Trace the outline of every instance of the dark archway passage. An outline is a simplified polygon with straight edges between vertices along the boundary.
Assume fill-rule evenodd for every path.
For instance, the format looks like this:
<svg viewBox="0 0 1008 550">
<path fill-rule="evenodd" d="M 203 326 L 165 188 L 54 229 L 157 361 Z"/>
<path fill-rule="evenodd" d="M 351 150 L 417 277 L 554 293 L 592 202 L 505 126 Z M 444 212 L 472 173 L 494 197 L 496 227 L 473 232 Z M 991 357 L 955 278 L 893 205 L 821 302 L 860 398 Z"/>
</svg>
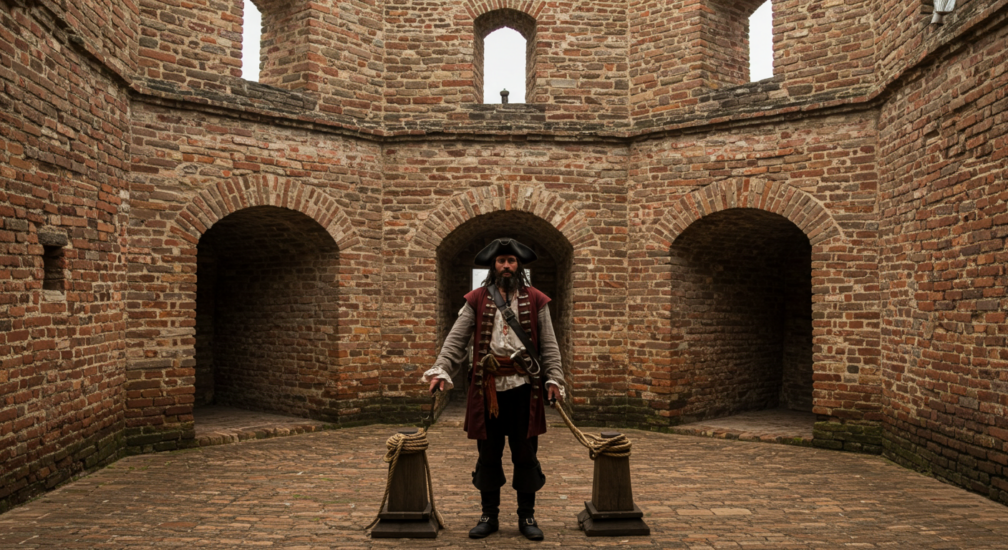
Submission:
<svg viewBox="0 0 1008 550">
<path fill-rule="evenodd" d="M 535 215 L 519 211 L 498 211 L 475 217 L 457 228 L 442 241 L 437 250 L 438 325 L 439 345 L 444 341 L 464 303 L 464 295 L 472 289 L 474 259 L 477 253 L 494 239 L 504 237 L 514 238 L 534 249 L 539 259 L 529 266 L 532 285 L 552 299 L 549 306 L 564 365 L 568 365 L 571 345 L 570 339 L 573 252 L 573 247 L 556 228 Z M 466 380 L 455 380 L 456 388 L 462 389 Z"/>
<path fill-rule="evenodd" d="M 220 220 L 199 240 L 197 260 L 196 371 L 196 406 L 214 404 L 335 421 L 337 409 L 326 389 L 335 378 L 330 366 L 336 362 L 339 307 L 337 302 L 339 253 L 333 238 L 314 220 L 298 212 L 270 205 L 243 209 Z"/>
<path fill-rule="evenodd" d="M 672 406 L 683 421 L 720 417 L 748 411 L 779 407 L 811 413 L 813 378 L 811 244 L 801 230 L 783 216 L 754 209 L 731 209 L 712 214 L 693 223 L 676 239 L 671 248 L 672 288 L 672 374 L 682 379 L 680 397 Z"/>
</svg>

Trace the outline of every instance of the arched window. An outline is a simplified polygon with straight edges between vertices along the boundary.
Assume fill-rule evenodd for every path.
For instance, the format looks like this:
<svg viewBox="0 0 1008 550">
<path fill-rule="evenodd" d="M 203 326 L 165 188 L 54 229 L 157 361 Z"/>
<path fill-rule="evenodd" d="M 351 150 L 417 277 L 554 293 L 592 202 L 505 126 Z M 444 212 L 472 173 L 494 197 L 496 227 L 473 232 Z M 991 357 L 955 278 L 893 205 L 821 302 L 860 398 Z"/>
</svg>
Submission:
<svg viewBox="0 0 1008 550">
<path fill-rule="evenodd" d="M 490 33 L 484 40 L 484 89 L 483 104 L 502 103 L 502 90 L 508 90 L 508 103 L 526 103 L 526 57 L 515 52 L 524 52 L 527 48 L 526 39 L 515 30 L 505 27 Z"/>
<path fill-rule="evenodd" d="M 242 77 L 246 80 L 258 82 L 260 69 L 260 50 L 262 29 L 261 14 L 259 10 L 251 0 L 245 0 L 244 5 L 242 33 Z"/>
<path fill-rule="evenodd" d="M 535 47 L 536 27 L 535 19 L 521 11 L 510 9 L 500 9 L 478 16 L 474 22 L 474 63 L 476 96 L 486 103 L 500 103 L 500 89 L 493 89 L 499 86 L 509 88 L 509 103 L 521 103 L 532 100 L 535 79 L 536 53 Z M 513 73 L 516 63 L 510 62 L 506 64 L 490 56 L 500 52 L 509 62 L 521 57 L 522 40 L 517 39 L 516 34 L 524 41 L 524 90 L 511 88 L 510 84 L 499 84 L 498 76 L 506 76 Z"/>
<path fill-rule="evenodd" d="M 749 65 L 750 81 L 754 82 L 773 77 L 773 32 L 772 5 L 771 0 L 766 0 L 749 18 Z"/>
</svg>

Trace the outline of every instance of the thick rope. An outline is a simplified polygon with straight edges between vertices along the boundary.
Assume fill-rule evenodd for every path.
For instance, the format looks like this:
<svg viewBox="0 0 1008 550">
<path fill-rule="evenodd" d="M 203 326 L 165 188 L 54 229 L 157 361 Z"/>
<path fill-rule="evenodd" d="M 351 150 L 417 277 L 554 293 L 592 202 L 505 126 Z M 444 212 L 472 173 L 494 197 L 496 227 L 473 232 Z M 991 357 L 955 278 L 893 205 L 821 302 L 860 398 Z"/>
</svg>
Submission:
<svg viewBox="0 0 1008 550">
<path fill-rule="evenodd" d="M 401 454 L 412 454 L 426 451 L 428 447 L 428 442 L 425 429 L 421 429 L 415 434 L 406 434 L 396 433 L 386 441 L 387 451 L 383 461 L 390 464 L 384 496 L 379 507 L 379 515 L 364 530 L 370 529 L 378 523 L 381 511 L 385 506 L 390 492 L 394 472 Z M 425 452 L 424 455 L 424 464 L 426 475 L 428 494 L 432 510 L 440 528 L 447 528 L 441 515 L 435 507 L 432 480 L 429 463 Z"/>
<path fill-rule="evenodd" d="M 606 456 L 616 458 L 625 457 L 629 457 L 631 453 L 632 443 L 622 434 L 612 438 L 604 438 L 590 434 L 583 433 L 576 427 L 559 404 L 552 404 L 553 408 L 558 411 L 560 415 L 577 440 L 588 449 L 591 460 L 595 460 L 600 456 Z"/>
</svg>

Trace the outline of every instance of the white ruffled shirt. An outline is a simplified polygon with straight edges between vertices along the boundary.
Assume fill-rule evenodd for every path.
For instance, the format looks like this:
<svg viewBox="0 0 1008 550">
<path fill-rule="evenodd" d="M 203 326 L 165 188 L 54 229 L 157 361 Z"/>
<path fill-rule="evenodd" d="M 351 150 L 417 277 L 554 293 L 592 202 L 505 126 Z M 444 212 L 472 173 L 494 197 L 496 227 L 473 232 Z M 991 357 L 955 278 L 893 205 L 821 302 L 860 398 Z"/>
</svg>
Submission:
<svg viewBox="0 0 1008 550">
<path fill-rule="evenodd" d="M 424 373 L 421 381 L 428 385 L 433 378 L 444 380 L 446 390 L 453 388 L 452 375 L 456 375 L 462 363 L 468 356 L 468 343 L 475 329 L 475 312 L 467 302 L 459 311 L 458 319 L 446 339 L 439 356 L 432 367 Z M 560 370 L 547 367 L 560 367 L 560 352 L 553 329 L 548 307 L 542 307 L 537 318 L 540 329 L 540 357 L 544 372 Z M 490 353 L 499 356 L 510 356 L 516 351 L 526 349 L 510 326 L 505 334 L 504 327 L 508 327 L 499 309 L 495 313 L 490 345 Z M 528 375 L 515 375 L 495 377 L 495 387 L 498 392 L 510 390 L 531 383 Z M 545 383 L 559 387 L 562 400 L 566 398 L 564 388 L 560 381 L 550 378 Z"/>
</svg>

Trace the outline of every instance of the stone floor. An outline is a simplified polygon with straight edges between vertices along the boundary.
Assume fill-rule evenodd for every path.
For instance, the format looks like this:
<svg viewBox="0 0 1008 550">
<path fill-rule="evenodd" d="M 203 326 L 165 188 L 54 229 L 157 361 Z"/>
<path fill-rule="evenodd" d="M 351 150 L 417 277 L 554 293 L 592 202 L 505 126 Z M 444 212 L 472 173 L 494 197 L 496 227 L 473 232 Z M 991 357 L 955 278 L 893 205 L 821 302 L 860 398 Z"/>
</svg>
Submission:
<svg viewBox="0 0 1008 550">
<path fill-rule="evenodd" d="M 696 435 L 726 439 L 736 439 L 746 441 L 757 441 L 806 445 L 810 445 L 813 438 L 813 427 L 816 420 L 816 414 L 784 409 L 770 409 L 766 410 L 746 412 L 727 417 L 682 424 L 671 428 L 674 433 L 686 435 Z"/>
<path fill-rule="evenodd" d="M 1008 549 L 1008 507 L 894 465 L 879 457 L 800 447 L 627 430 L 634 446 L 631 461 L 635 499 L 653 533 L 649 537 L 587 538 L 578 529 L 576 517 L 591 493 L 592 461 L 566 428 L 554 427 L 540 439 L 540 456 L 548 481 L 538 500 L 537 517 L 547 540 L 530 544 L 517 533 L 513 490 L 505 486 L 501 532 L 479 542 L 467 538 L 467 530 L 478 520 L 478 495 L 469 482 L 476 448 L 460 429 L 461 411 L 453 406 L 429 432 L 431 465 L 437 503 L 449 526 L 434 540 L 371 540 L 363 529 L 374 517 L 386 483 L 385 440 L 397 430 L 384 425 L 309 433 L 126 458 L 0 516 L 0 548 L 123 549 L 202 548 L 431 548 L 594 547 L 814 549 L 831 548 Z M 249 422 L 235 419 L 238 427 L 253 428 Z"/>
<path fill-rule="evenodd" d="M 197 407 L 194 411 L 195 436 L 201 446 L 235 443 L 241 441 L 299 434 L 318 431 L 324 428 L 325 423 L 308 419 L 261 412 L 248 411 L 236 408 L 213 405 L 209 406 Z"/>
</svg>

